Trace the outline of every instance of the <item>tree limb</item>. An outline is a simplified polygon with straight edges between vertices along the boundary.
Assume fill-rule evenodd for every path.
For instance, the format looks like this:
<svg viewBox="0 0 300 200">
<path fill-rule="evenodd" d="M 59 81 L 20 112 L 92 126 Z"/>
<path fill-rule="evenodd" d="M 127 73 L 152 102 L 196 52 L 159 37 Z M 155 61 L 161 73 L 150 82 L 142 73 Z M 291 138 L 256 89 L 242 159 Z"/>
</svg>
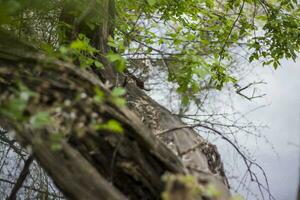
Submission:
<svg viewBox="0 0 300 200">
<path fill-rule="evenodd" d="M 17 194 L 20 189 L 22 186 L 29 172 L 29 170 L 30 166 L 33 161 L 33 157 L 31 154 L 27 159 L 24 164 L 24 166 L 14 186 L 12 189 L 10 194 L 8 198 L 6 199 L 9 200 L 16 200 Z"/>
</svg>

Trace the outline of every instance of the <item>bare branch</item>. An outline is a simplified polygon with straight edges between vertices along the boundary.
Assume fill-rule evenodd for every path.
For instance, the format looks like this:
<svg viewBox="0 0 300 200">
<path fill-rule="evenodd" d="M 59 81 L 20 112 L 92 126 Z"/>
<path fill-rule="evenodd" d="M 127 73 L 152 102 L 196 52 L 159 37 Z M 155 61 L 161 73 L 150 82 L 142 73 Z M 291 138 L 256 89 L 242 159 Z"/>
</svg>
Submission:
<svg viewBox="0 0 300 200">
<path fill-rule="evenodd" d="M 26 190 L 31 190 L 35 192 L 37 192 L 43 194 L 47 194 L 49 196 L 56 198 L 64 199 L 64 196 L 57 195 L 50 192 L 39 189 L 32 186 L 24 185 L 23 184 L 23 188 L 28 189 Z M 11 185 L 15 185 L 16 183 L 16 182 L 8 180 L 1 178 L 0 177 L 0 182 L 7 183 Z"/>
<path fill-rule="evenodd" d="M 31 154 L 27 159 L 24 164 L 24 166 L 11 192 L 11 193 L 7 199 L 8 200 L 16 200 L 17 194 L 20 189 L 22 186 L 29 172 L 29 170 L 30 166 L 33 161 L 33 157 Z"/>
<path fill-rule="evenodd" d="M 237 84 L 236 84 L 233 86 L 237 89 L 236 92 L 237 94 L 245 98 L 250 101 L 254 99 L 263 97 L 267 94 L 256 95 L 255 92 L 256 94 L 256 88 L 253 89 L 251 96 L 248 96 L 242 93 L 244 91 L 254 85 L 262 84 L 266 84 L 266 82 L 262 81 L 258 81 L 260 82 L 254 82 L 250 83 L 247 85 L 243 87 L 241 87 Z"/>
<path fill-rule="evenodd" d="M 176 127 L 166 130 L 160 132 L 156 134 L 157 136 L 165 134 L 170 132 L 175 131 L 180 129 L 189 128 L 201 127 L 211 131 L 219 136 L 230 144 L 242 158 L 243 161 L 247 169 L 247 171 L 250 175 L 251 181 L 256 183 L 259 190 L 263 199 L 265 199 L 264 195 L 263 190 L 267 192 L 269 196 L 269 200 L 275 200 L 275 198 L 271 193 L 267 176 L 263 168 L 258 164 L 254 161 L 249 159 L 240 149 L 232 140 L 227 137 L 222 133 L 214 128 L 207 126 L 201 122 L 196 124 L 195 124 Z M 265 180 L 266 187 L 265 185 L 260 182 L 255 172 L 252 170 L 253 166 L 257 167 L 262 173 Z M 194 147 L 190 148 L 192 149 L 191 151 L 199 146 L 203 144 L 199 144 Z M 189 153 L 190 149 L 186 151 Z"/>
</svg>

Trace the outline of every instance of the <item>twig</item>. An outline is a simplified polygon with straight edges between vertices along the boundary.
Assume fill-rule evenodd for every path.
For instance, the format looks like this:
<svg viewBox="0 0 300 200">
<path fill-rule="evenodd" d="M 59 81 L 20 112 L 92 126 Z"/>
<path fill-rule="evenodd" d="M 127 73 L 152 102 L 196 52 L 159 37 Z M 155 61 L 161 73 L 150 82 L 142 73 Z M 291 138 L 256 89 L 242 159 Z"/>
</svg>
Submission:
<svg viewBox="0 0 300 200">
<path fill-rule="evenodd" d="M 240 85 L 235 84 L 234 86 L 237 90 L 236 91 L 237 94 L 245 98 L 250 101 L 253 99 L 258 98 L 264 97 L 267 94 L 255 95 L 255 90 L 256 92 L 255 88 L 253 89 L 252 94 L 251 96 L 248 96 L 242 93 L 245 90 L 249 88 L 254 85 L 262 84 L 266 84 L 265 82 L 261 81 L 257 82 L 254 82 L 250 83 L 247 85 L 243 87 L 238 86 Z"/>
<path fill-rule="evenodd" d="M 226 39 L 223 45 L 219 55 L 220 55 L 220 61 L 223 57 L 222 54 L 224 53 L 226 45 L 227 44 L 232 33 L 235 26 L 239 19 L 242 14 L 242 13 L 244 6 L 245 2 L 244 0 L 240 8 L 238 15 L 233 24 L 229 32 L 229 34 L 228 34 Z"/>
<path fill-rule="evenodd" d="M 29 170 L 30 166 L 33 161 L 33 157 L 31 154 L 26 161 L 25 160 L 24 166 L 14 186 L 8 198 L 6 199 L 9 200 L 16 200 L 16 197 L 19 190 L 22 186 L 29 172 Z"/>
<path fill-rule="evenodd" d="M 269 200 L 275 200 L 275 197 L 271 194 L 269 184 L 267 177 L 267 176 L 264 170 L 260 165 L 253 161 L 247 158 L 237 145 L 224 135 L 224 134 L 217 130 L 202 123 L 196 123 L 198 124 L 186 125 L 165 130 L 156 134 L 157 136 L 160 135 L 185 128 L 190 128 L 201 127 L 211 131 L 218 135 L 223 139 L 229 143 L 237 152 L 241 157 L 247 168 L 247 171 L 250 175 L 251 181 L 255 182 L 256 183 L 259 190 L 263 199 L 266 199 L 264 198 L 263 189 L 267 192 L 269 196 Z M 259 180 L 256 174 L 252 170 L 252 166 L 254 166 L 258 168 L 263 174 L 266 183 L 265 187 Z"/>
<path fill-rule="evenodd" d="M 45 194 L 49 196 L 51 196 L 55 198 L 65 199 L 64 198 L 64 196 L 60 196 L 43 190 L 41 190 L 32 186 L 24 185 L 23 186 L 24 188 L 28 190 L 31 190 L 38 193 Z M 0 182 L 7 183 L 11 185 L 15 185 L 17 183 L 15 182 L 1 178 L 0 177 Z"/>
</svg>

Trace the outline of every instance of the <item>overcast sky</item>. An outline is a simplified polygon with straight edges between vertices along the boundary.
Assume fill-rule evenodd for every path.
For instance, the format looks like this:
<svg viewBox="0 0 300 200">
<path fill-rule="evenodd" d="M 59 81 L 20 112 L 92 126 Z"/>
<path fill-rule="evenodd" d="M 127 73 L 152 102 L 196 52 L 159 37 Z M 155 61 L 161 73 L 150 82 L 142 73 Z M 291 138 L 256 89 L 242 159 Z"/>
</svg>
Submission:
<svg viewBox="0 0 300 200">
<path fill-rule="evenodd" d="M 298 59 L 296 63 L 287 61 L 282 62 L 282 67 L 275 71 L 268 68 L 257 68 L 255 76 L 259 77 L 267 82 L 267 84 L 260 86 L 260 92 L 267 94 L 264 98 L 256 100 L 250 103 L 241 99 L 235 101 L 238 109 L 243 112 L 246 112 L 260 105 L 269 105 L 247 115 L 249 119 L 255 122 L 262 123 L 268 126 L 268 129 L 263 129 L 262 133 L 266 136 L 274 147 L 278 155 L 273 151 L 270 145 L 261 143 L 253 145 L 249 145 L 249 151 L 256 152 L 255 156 L 265 169 L 267 173 L 272 191 L 277 200 L 296 200 L 296 193 L 299 177 L 298 170 L 299 172 L 300 118 L 300 59 Z"/>
</svg>

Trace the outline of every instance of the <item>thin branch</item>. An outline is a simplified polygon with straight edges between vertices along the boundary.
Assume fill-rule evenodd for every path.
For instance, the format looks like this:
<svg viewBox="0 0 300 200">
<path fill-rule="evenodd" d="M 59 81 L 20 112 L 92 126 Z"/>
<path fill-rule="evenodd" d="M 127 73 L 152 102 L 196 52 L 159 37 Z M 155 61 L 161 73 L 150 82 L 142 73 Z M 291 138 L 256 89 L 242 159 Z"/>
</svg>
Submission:
<svg viewBox="0 0 300 200">
<path fill-rule="evenodd" d="M 32 186 L 24 185 L 23 184 L 23 188 L 28 189 L 26 190 L 31 190 L 35 192 L 42 193 L 40 194 L 45 194 L 49 196 L 51 196 L 55 198 L 65 199 L 64 198 L 64 196 L 60 196 L 43 190 L 41 190 Z M 7 183 L 11 185 L 15 185 L 17 183 L 15 182 L 1 178 L 0 177 L 0 182 Z"/>
<path fill-rule="evenodd" d="M 237 84 L 236 84 L 233 86 L 237 89 L 236 92 L 237 94 L 245 98 L 250 101 L 253 99 L 258 98 L 264 97 L 267 94 L 255 95 L 256 88 L 253 89 L 252 94 L 251 96 L 248 96 L 242 93 L 244 91 L 254 85 L 263 84 L 267 84 L 263 81 L 258 81 L 260 82 L 254 82 L 250 83 L 247 85 L 243 87 L 241 87 Z"/>
<path fill-rule="evenodd" d="M 24 158 L 26 154 L 26 152 L 20 147 L 16 145 L 16 140 L 13 139 L 13 140 L 8 139 L 6 136 L 7 135 L 0 135 L 0 142 L 3 144 L 7 145 L 12 149 L 13 149 L 16 154 L 20 155 L 23 160 L 25 160 Z"/>
<path fill-rule="evenodd" d="M 269 196 L 269 200 L 275 200 L 275 197 L 271 194 L 269 184 L 267 177 L 267 176 L 264 170 L 260 165 L 246 157 L 244 153 L 242 152 L 238 146 L 222 133 L 219 131 L 202 123 L 198 123 L 196 124 L 188 125 L 177 127 L 162 131 L 156 134 L 157 136 L 185 128 L 190 128 L 201 127 L 211 131 L 219 136 L 230 144 L 242 158 L 243 162 L 244 162 L 247 169 L 247 171 L 250 175 L 251 181 L 255 182 L 256 183 L 259 190 L 263 199 L 266 199 L 264 198 L 263 189 L 267 192 Z M 265 180 L 266 186 L 263 185 L 259 180 L 255 172 L 252 171 L 252 166 L 254 166 L 258 168 L 263 174 L 263 176 Z M 194 148 L 196 147 L 191 147 Z"/>
<path fill-rule="evenodd" d="M 237 17 L 233 23 L 233 24 L 225 41 L 223 45 L 219 55 L 220 55 L 220 61 L 223 57 L 222 54 L 224 53 L 226 45 L 228 42 L 235 26 L 239 19 L 242 14 L 245 2 L 244 0 L 241 6 Z"/>
<path fill-rule="evenodd" d="M 29 172 L 29 170 L 30 166 L 33 161 L 33 157 L 31 154 L 26 161 L 25 160 L 24 166 L 14 186 L 8 198 L 6 199 L 9 200 L 16 200 L 16 197 L 18 192 L 22 186 Z"/>
</svg>

